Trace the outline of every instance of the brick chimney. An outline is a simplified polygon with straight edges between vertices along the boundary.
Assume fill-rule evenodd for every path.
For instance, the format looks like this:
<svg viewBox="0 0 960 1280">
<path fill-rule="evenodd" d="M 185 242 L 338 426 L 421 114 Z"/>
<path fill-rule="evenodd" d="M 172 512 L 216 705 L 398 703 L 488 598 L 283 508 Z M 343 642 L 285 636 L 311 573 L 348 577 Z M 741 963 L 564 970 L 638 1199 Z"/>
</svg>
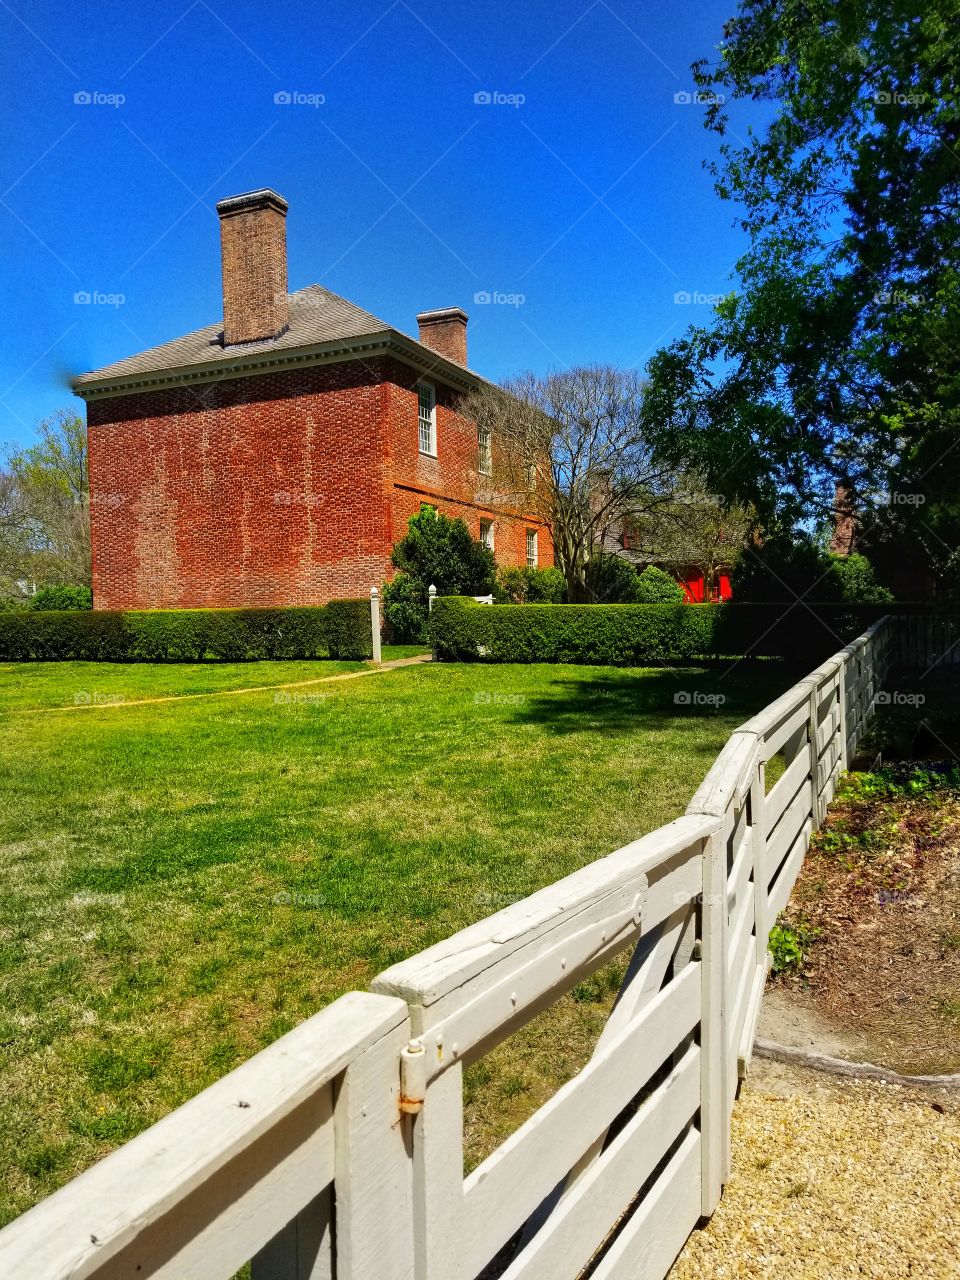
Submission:
<svg viewBox="0 0 960 1280">
<path fill-rule="evenodd" d="M 856 513 L 854 490 L 847 480 L 836 481 L 833 514 L 834 527 L 830 545 L 831 552 L 844 557 L 852 554 L 857 530 Z"/>
<path fill-rule="evenodd" d="M 418 313 L 419 339 L 422 344 L 453 362 L 466 367 L 467 363 L 467 314 L 458 306 Z"/>
<path fill-rule="evenodd" d="M 272 189 L 261 189 L 221 200 L 216 207 L 220 219 L 224 329 L 223 340 L 225 346 L 278 337 L 288 326 L 287 267 L 285 222 L 288 202 Z"/>
</svg>

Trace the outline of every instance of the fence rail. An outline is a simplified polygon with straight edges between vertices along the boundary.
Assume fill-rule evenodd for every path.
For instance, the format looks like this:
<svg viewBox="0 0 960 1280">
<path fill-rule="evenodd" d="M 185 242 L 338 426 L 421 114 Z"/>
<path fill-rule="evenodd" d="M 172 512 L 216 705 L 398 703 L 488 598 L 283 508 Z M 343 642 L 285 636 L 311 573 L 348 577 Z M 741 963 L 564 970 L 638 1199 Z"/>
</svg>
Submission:
<svg viewBox="0 0 960 1280">
<path fill-rule="evenodd" d="M 346 995 L 0 1231 L 0 1274 L 41 1280 L 142 1278 L 228 1280 L 249 1260 L 254 1280 L 574 1280 L 589 1266 L 593 1280 L 661 1280 L 696 1222 L 714 1211 L 730 1171 L 730 1119 L 739 1081 L 750 1059 L 766 974 L 768 931 L 786 903 L 808 847 L 863 732 L 886 670 L 896 657 L 914 657 L 914 631 L 885 618 L 733 733 L 682 817 L 384 972 L 369 992 Z M 467 1177 L 463 1172 L 463 1069 L 612 958 L 630 951 L 623 985 L 590 1062 Z M 925 633 L 918 654 L 953 638 Z"/>
<path fill-rule="evenodd" d="M 960 663 L 960 617 L 953 615 L 927 615 L 897 617 L 895 620 L 897 660 L 904 666 L 927 674 L 935 670 L 954 670 Z"/>
</svg>

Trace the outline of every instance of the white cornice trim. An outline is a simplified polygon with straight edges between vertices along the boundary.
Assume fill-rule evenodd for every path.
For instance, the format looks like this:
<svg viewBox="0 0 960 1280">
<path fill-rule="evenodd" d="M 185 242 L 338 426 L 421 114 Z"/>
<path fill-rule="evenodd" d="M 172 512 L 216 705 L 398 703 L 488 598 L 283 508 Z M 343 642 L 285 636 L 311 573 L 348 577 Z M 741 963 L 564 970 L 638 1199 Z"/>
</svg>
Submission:
<svg viewBox="0 0 960 1280">
<path fill-rule="evenodd" d="M 189 385 L 208 384 L 292 369 L 393 355 L 414 368 L 460 390 L 471 391 L 482 381 L 476 374 L 425 348 L 421 344 L 393 329 L 351 339 L 277 350 L 263 350 L 226 359 L 79 382 L 73 384 L 74 393 L 86 401 L 143 393 Z"/>
</svg>

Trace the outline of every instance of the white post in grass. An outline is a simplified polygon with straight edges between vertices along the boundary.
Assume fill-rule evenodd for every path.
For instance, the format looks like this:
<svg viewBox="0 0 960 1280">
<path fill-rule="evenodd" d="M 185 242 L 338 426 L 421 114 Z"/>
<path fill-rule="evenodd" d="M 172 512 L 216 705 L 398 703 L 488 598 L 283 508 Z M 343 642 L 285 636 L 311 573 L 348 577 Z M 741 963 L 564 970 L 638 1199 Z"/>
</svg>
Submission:
<svg viewBox="0 0 960 1280">
<path fill-rule="evenodd" d="M 371 603 L 372 653 L 373 662 L 380 664 L 381 660 L 381 636 L 379 602 L 379 591 L 375 586 L 370 589 Z"/>
<path fill-rule="evenodd" d="M 434 584 L 430 584 L 428 588 L 428 619 L 432 611 L 437 594 L 437 589 Z M 437 650 L 431 639 L 431 653 L 433 661 L 437 662 Z"/>
</svg>

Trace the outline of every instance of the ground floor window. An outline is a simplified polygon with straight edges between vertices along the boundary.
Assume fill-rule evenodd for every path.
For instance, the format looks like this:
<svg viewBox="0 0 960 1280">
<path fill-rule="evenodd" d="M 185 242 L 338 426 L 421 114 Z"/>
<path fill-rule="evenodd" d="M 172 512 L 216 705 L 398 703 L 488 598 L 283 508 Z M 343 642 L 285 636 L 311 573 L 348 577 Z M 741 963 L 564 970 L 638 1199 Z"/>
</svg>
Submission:
<svg viewBox="0 0 960 1280">
<path fill-rule="evenodd" d="M 528 567 L 536 567 L 538 562 L 538 536 L 537 531 L 529 529 L 526 532 L 526 563 Z"/>
<path fill-rule="evenodd" d="M 494 522 L 490 519 L 481 519 L 479 523 L 480 541 L 492 551 L 495 549 L 494 534 Z"/>
</svg>

